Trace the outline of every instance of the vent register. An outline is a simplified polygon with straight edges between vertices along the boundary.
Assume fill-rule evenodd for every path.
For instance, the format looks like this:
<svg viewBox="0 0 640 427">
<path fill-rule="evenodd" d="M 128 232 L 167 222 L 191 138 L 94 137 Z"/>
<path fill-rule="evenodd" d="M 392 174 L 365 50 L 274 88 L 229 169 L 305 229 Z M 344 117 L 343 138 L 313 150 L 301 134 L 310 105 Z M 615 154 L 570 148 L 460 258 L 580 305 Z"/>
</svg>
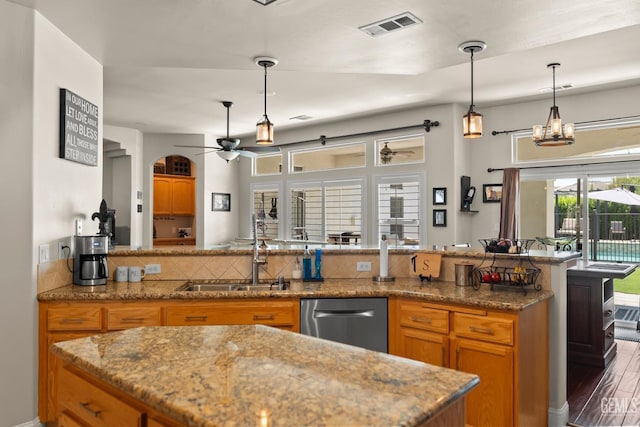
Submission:
<svg viewBox="0 0 640 427">
<path fill-rule="evenodd" d="M 423 22 L 409 11 L 401 14 L 360 27 L 359 28 L 360 30 L 373 37 L 379 36 L 415 25 Z"/>
</svg>

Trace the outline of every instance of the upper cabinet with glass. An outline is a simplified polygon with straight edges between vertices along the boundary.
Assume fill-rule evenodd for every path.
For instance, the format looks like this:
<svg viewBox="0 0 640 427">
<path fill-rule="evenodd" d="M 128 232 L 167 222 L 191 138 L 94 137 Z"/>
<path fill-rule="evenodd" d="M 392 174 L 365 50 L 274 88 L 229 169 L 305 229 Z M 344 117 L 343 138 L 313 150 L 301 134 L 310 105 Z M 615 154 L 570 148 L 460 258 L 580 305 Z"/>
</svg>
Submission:
<svg viewBox="0 0 640 427">
<path fill-rule="evenodd" d="M 412 135 L 398 138 L 384 139 L 376 140 L 375 144 L 376 148 L 376 165 L 381 166 L 424 162 L 424 135 Z"/>
</svg>

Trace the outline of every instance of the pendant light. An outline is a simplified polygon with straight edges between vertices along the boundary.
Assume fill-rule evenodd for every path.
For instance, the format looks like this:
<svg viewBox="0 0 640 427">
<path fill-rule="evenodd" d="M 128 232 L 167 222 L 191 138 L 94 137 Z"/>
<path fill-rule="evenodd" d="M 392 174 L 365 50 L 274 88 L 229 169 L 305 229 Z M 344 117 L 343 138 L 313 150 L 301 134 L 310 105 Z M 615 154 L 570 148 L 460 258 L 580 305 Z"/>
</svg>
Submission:
<svg viewBox="0 0 640 427">
<path fill-rule="evenodd" d="M 475 106 L 473 96 L 474 88 L 473 67 L 474 53 L 483 51 L 486 47 L 486 43 L 482 41 L 467 41 L 459 45 L 458 48 L 461 52 L 470 53 L 471 63 L 471 102 L 467 113 L 463 118 L 463 134 L 465 138 L 478 138 L 482 136 L 483 129 L 482 120 L 483 116 L 474 110 Z"/>
<path fill-rule="evenodd" d="M 269 119 L 267 115 L 267 69 L 276 65 L 278 62 L 276 58 L 268 57 L 257 57 L 253 59 L 257 66 L 264 68 L 264 114 L 261 120 L 256 124 L 256 143 L 259 145 L 272 145 L 274 140 L 273 133 L 273 124 Z"/>
<path fill-rule="evenodd" d="M 533 125 L 533 140 L 536 146 L 544 146 L 548 147 L 555 146 L 569 145 L 574 143 L 575 124 L 571 123 L 567 123 L 563 127 L 558 108 L 556 105 L 556 96 L 555 69 L 560 66 L 560 63 L 551 63 L 546 66 L 552 68 L 553 76 L 553 103 L 545 127 L 538 125 Z"/>
</svg>

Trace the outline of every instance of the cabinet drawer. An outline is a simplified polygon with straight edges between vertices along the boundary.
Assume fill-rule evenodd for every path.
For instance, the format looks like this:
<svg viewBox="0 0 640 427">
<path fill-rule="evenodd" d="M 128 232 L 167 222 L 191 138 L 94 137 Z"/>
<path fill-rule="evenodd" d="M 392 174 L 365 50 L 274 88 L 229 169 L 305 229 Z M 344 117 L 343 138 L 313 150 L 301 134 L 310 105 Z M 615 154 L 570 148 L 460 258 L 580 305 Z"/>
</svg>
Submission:
<svg viewBox="0 0 640 427">
<path fill-rule="evenodd" d="M 603 352 L 605 352 L 612 346 L 615 341 L 615 323 L 611 323 L 607 329 L 603 331 Z"/>
<path fill-rule="evenodd" d="M 423 306 L 419 303 L 415 302 L 399 302 L 399 316 L 401 325 L 445 334 L 449 334 L 449 312 L 446 310 L 442 310 Z"/>
<path fill-rule="evenodd" d="M 454 313 L 453 324 L 453 330 L 457 336 L 470 338 L 504 344 L 513 345 L 514 341 L 513 333 L 513 320 L 487 316 L 478 316 L 459 313 Z"/>
<path fill-rule="evenodd" d="M 66 307 L 62 308 L 49 308 L 47 311 L 47 322 L 48 330 L 53 331 L 80 331 L 93 330 L 98 331 L 101 329 L 102 311 L 99 307 Z"/>
<path fill-rule="evenodd" d="M 60 370 L 58 397 L 61 410 L 70 412 L 76 417 L 91 426 L 140 426 L 142 422 L 142 413 L 113 396 L 65 369 Z"/>
<path fill-rule="evenodd" d="M 610 298 L 603 306 L 602 319 L 602 324 L 604 329 L 610 326 L 610 325 L 614 320 L 614 316 L 615 308 L 614 299 Z"/>
<path fill-rule="evenodd" d="M 290 302 L 271 302 L 267 304 L 258 302 L 245 302 L 239 303 L 230 302 L 203 306 L 179 306 L 166 308 L 166 325 L 224 325 L 259 324 L 277 326 L 294 324 L 294 305 Z"/>
<path fill-rule="evenodd" d="M 107 326 L 108 330 L 116 330 L 125 329 L 143 326 L 159 326 L 161 323 L 161 314 L 160 307 L 130 307 L 125 308 L 109 308 L 107 312 Z"/>
</svg>

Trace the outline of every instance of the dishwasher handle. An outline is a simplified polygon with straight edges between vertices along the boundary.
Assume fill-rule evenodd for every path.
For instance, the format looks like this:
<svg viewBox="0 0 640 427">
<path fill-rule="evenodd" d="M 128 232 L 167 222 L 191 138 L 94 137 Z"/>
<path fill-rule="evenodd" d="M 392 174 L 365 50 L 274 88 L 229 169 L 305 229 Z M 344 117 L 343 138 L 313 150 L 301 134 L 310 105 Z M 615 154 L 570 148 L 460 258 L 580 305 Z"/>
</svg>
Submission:
<svg viewBox="0 0 640 427">
<path fill-rule="evenodd" d="M 374 317 L 375 311 L 372 309 L 357 309 L 333 310 L 329 310 L 315 309 L 313 315 L 314 318 L 342 317 Z"/>
</svg>

